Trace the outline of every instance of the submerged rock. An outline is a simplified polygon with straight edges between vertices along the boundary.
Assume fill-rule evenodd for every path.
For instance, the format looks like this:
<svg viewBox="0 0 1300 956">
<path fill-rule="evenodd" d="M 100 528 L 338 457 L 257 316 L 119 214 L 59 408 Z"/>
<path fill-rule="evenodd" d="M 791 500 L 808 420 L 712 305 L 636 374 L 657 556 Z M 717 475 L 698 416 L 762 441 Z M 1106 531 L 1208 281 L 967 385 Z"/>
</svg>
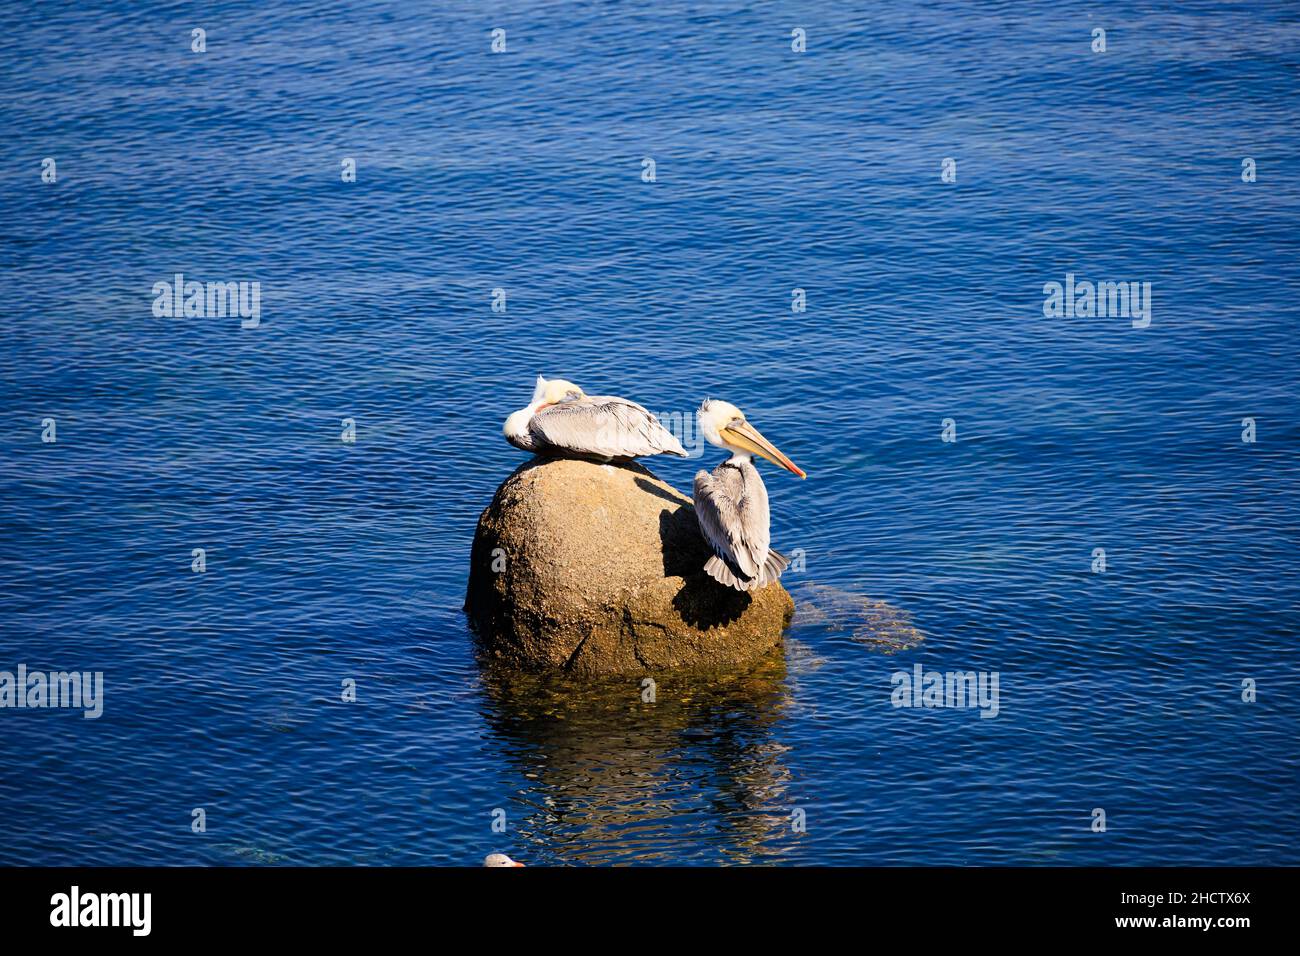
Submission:
<svg viewBox="0 0 1300 956">
<path fill-rule="evenodd" d="M 621 674 L 679 668 L 717 668 L 756 660 L 776 646 L 793 613 L 793 600 L 779 583 L 746 594 L 720 585 L 702 570 L 712 552 L 700 533 L 691 500 L 636 463 L 604 465 L 577 459 L 533 459 L 509 476 L 480 517 L 471 552 L 471 566 L 465 606 L 485 651 L 492 657 L 530 668 L 560 668 L 579 674 Z"/>
<path fill-rule="evenodd" d="M 880 600 L 827 585 L 808 583 L 797 590 L 799 601 L 795 622 L 799 626 L 814 625 L 828 634 L 845 633 L 855 642 L 887 654 L 913 649 L 925 639 L 924 634 L 913 625 L 911 613 Z"/>
</svg>

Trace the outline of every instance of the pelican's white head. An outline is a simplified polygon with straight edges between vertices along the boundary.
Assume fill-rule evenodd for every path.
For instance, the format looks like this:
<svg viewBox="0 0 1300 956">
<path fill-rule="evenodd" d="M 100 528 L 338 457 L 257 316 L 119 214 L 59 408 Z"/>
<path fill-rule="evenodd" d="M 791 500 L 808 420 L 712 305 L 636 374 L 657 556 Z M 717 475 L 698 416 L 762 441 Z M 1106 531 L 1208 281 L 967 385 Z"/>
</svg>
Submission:
<svg viewBox="0 0 1300 956">
<path fill-rule="evenodd" d="M 571 399 L 582 398 L 585 394 L 580 387 L 569 381 L 557 379 L 548 380 L 539 375 L 536 380 L 531 406 L 534 412 L 543 407 Z"/>
<path fill-rule="evenodd" d="M 483 865 L 486 867 L 523 867 L 524 865 L 513 860 L 507 855 L 503 853 L 492 853 L 485 857 Z"/>
<path fill-rule="evenodd" d="M 508 416 L 503 428 L 503 432 L 511 443 L 523 448 L 531 448 L 531 440 L 528 436 L 528 423 L 537 412 L 546 407 L 568 400 L 585 397 L 580 387 L 568 381 L 556 379 L 548 380 L 541 376 L 537 376 L 532 401 L 526 406 Z"/>
<path fill-rule="evenodd" d="M 731 450 L 734 458 L 748 459 L 752 454 L 757 454 L 790 471 L 802 479 L 806 477 L 806 473 L 791 461 L 773 445 L 755 428 L 749 424 L 741 410 L 728 402 L 710 399 L 704 401 L 697 413 L 697 423 L 700 431 L 711 444 Z"/>
<path fill-rule="evenodd" d="M 720 400 L 706 399 L 697 411 L 697 423 L 700 431 L 711 444 L 720 447 L 729 447 L 720 432 L 732 421 L 744 421 L 744 414 L 740 409 L 730 403 Z"/>
</svg>

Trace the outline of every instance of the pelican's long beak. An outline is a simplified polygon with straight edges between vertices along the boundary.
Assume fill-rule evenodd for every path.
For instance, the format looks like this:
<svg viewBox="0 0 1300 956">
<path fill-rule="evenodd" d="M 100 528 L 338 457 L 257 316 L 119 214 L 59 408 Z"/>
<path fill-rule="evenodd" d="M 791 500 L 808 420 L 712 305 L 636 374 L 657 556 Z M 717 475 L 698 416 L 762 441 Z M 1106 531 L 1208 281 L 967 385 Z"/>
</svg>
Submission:
<svg viewBox="0 0 1300 956">
<path fill-rule="evenodd" d="M 797 475 L 801 479 L 806 478 L 806 473 L 796 465 L 765 438 L 760 432 L 746 421 L 737 426 L 727 426 L 722 429 L 723 437 L 731 444 L 753 453 L 757 454 Z"/>
</svg>

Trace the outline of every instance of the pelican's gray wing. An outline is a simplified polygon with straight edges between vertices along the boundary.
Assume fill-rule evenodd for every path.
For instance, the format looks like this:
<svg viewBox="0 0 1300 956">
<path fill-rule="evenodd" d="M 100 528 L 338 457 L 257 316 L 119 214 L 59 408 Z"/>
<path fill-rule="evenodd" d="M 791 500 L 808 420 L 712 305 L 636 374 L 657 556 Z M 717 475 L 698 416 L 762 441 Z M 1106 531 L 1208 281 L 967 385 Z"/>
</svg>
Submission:
<svg viewBox="0 0 1300 956">
<path fill-rule="evenodd" d="M 555 448 L 579 454 L 608 458 L 628 458 L 665 453 L 686 457 L 686 453 L 678 441 L 655 417 L 639 404 L 620 398 L 608 396 L 586 396 L 582 398 L 561 402 L 545 408 L 533 416 L 528 425 L 529 431 L 542 442 Z"/>
<path fill-rule="evenodd" d="M 736 589 L 747 591 L 777 580 L 789 561 L 770 547 L 770 519 L 767 495 L 757 471 L 750 463 L 739 467 L 724 463 L 711 474 L 702 470 L 695 476 L 694 501 L 698 523 L 704 536 L 714 550 L 715 557 L 705 564 L 705 570 L 717 580 Z"/>
</svg>

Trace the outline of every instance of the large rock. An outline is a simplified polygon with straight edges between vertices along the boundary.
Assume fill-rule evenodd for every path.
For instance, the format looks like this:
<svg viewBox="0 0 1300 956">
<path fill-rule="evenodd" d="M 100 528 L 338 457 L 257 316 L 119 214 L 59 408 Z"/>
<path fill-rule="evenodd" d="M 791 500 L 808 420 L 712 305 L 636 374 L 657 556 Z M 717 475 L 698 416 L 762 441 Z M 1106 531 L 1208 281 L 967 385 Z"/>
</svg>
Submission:
<svg viewBox="0 0 1300 956">
<path fill-rule="evenodd" d="M 579 674 L 622 674 L 674 668 L 720 668 L 756 660 L 774 648 L 793 613 L 793 600 L 779 583 L 746 594 L 720 585 L 705 574 L 702 567 L 711 553 L 699 530 L 691 500 L 636 463 L 605 465 L 574 459 L 533 459 L 508 477 L 481 516 L 472 548 L 466 608 L 487 654 L 529 668 L 560 668 Z"/>
</svg>

